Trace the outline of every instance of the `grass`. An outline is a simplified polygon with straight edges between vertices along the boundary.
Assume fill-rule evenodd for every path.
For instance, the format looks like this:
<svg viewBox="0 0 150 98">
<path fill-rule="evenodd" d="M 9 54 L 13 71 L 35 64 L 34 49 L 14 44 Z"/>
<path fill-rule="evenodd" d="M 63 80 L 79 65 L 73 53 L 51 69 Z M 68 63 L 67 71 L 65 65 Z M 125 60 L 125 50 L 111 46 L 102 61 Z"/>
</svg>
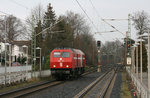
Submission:
<svg viewBox="0 0 150 98">
<path fill-rule="evenodd" d="M 132 98 L 131 93 L 129 89 L 128 82 L 126 75 L 128 73 L 122 72 L 122 80 L 121 91 L 121 95 L 120 93 L 121 98 Z"/>
<path fill-rule="evenodd" d="M 50 80 L 53 78 L 51 77 L 47 77 L 43 78 L 33 78 L 23 82 L 19 82 L 11 85 L 5 86 L 0 88 L 0 93 L 8 92 L 9 91 L 20 88 L 26 87 L 26 86 L 35 84 L 43 81 Z"/>
</svg>

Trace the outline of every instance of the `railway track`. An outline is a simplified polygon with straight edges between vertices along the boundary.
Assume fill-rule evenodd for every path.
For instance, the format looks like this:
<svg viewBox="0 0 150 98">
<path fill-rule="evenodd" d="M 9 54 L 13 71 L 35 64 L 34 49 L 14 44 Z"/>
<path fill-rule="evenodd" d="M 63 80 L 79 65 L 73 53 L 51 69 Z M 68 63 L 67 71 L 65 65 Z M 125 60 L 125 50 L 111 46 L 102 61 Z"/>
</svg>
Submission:
<svg viewBox="0 0 150 98">
<path fill-rule="evenodd" d="M 52 81 L 41 82 L 43 83 L 33 85 L 31 86 L 26 87 L 19 89 L 4 93 L 0 94 L 0 98 L 18 98 L 28 95 L 32 93 L 34 93 L 41 90 L 51 87 L 59 85 L 65 83 L 65 81 L 61 81 L 51 80 Z M 89 74 L 96 71 L 95 67 L 94 69 L 88 70 L 88 72 L 85 72 L 82 76 Z"/>
<path fill-rule="evenodd" d="M 8 92 L 1 94 L 0 93 L 0 98 L 16 98 L 24 96 L 30 94 L 34 92 L 36 92 L 40 90 L 45 89 L 49 87 L 55 86 L 61 84 L 65 82 L 61 81 L 58 81 L 52 80 L 54 81 L 49 81 L 45 82 L 35 85 L 34 85 L 20 89 L 9 92 Z"/>
<path fill-rule="evenodd" d="M 111 91 L 113 87 L 117 73 L 115 72 L 119 69 L 117 67 L 116 69 L 112 69 L 106 72 L 102 75 L 99 77 L 85 88 L 80 92 L 78 94 L 73 97 L 75 98 L 109 98 L 111 93 Z"/>
</svg>

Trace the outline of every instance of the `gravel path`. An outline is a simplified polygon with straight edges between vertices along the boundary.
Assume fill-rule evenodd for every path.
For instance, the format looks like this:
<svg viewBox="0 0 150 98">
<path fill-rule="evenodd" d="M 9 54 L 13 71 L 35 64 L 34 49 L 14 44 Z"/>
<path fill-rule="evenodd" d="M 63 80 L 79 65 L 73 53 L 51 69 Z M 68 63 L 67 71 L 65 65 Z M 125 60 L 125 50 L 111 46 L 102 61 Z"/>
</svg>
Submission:
<svg viewBox="0 0 150 98">
<path fill-rule="evenodd" d="M 103 73 L 98 73 L 96 72 L 85 76 L 83 76 L 75 80 L 66 81 L 65 83 L 60 85 L 56 86 L 40 91 L 37 93 L 35 93 L 31 95 L 26 97 L 27 98 L 71 98 L 75 96 L 77 94 L 88 85 L 92 82 Z"/>
<path fill-rule="evenodd" d="M 110 98 L 120 98 L 121 89 L 122 77 L 121 72 L 118 72 L 117 75 L 115 83 L 111 93 Z"/>
</svg>

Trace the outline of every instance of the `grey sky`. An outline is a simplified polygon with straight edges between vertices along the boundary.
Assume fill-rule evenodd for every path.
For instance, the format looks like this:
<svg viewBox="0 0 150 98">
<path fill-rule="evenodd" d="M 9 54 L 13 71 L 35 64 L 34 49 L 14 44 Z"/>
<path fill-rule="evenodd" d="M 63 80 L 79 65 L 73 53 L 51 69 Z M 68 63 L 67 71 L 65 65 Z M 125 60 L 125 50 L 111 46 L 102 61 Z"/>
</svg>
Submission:
<svg viewBox="0 0 150 98">
<path fill-rule="evenodd" d="M 25 19 L 30 13 L 31 9 L 38 5 L 40 2 L 46 10 L 48 3 L 51 3 L 57 15 L 57 16 L 61 14 L 65 14 L 66 11 L 70 10 L 74 12 L 79 13 L 85 16 L 85 17 L 92 28 L 92 33 L 97 32 L 82 11 L 75 0 L 1 0 L 0 3 L 0 10 L 9 14 L 12 14 L 22 19 Z M 127 18 L 129 13 L 131 13 L 132 14 L 134 12 L 143 10 L 150 14 L 150 10 L 149 3 L 150 5 L 150 0 L 91 0 L 93 3 L 98 12 L 99 15 L 103 18 Z M 86 12 L 93 21 L 96 26 L 97 27 L 99 32 L 114 30 L 110 28 L 110 27 L 100 20 L 100 16 L 99 18 L 91 5 L 89 0 L 78 0 Z M 102 34 L 103 37 L 100 36 L 102 35 L 96 34 L 94 38 L 99 39 L 103 41 L 110 40 L 117 38 L 121 38 L 125 36 L 120 35 L 122 34 L 116 33 L 111 33 L 113 34 L 108 33 L 106 34 Z M 124 32 L 127 31 L 127 21 L 122 21 L 118 22 L 109 22 L 112 24 L 117 27 L 120 31 Z M 132 38 L 135 38 L 135 31 L 136 30 L 132 29 Z"/>
</svg>

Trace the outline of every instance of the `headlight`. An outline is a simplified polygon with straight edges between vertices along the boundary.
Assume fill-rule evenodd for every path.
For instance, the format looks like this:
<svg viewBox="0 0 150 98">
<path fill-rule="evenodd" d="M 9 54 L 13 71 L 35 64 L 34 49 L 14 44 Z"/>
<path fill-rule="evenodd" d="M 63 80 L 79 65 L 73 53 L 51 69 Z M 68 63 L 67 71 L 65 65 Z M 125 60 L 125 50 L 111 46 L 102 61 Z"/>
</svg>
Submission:
<svg viewBox="0 0 150 98">
<path fill-rule="evenodd" d="M 66 65 L 67 69 L 69 66 L 70 65 Z"/>
<path fill-rule="evenodd" d="M 53 67 L 56 67 L 56 65 L 53 65 Z"/>
</svg>

